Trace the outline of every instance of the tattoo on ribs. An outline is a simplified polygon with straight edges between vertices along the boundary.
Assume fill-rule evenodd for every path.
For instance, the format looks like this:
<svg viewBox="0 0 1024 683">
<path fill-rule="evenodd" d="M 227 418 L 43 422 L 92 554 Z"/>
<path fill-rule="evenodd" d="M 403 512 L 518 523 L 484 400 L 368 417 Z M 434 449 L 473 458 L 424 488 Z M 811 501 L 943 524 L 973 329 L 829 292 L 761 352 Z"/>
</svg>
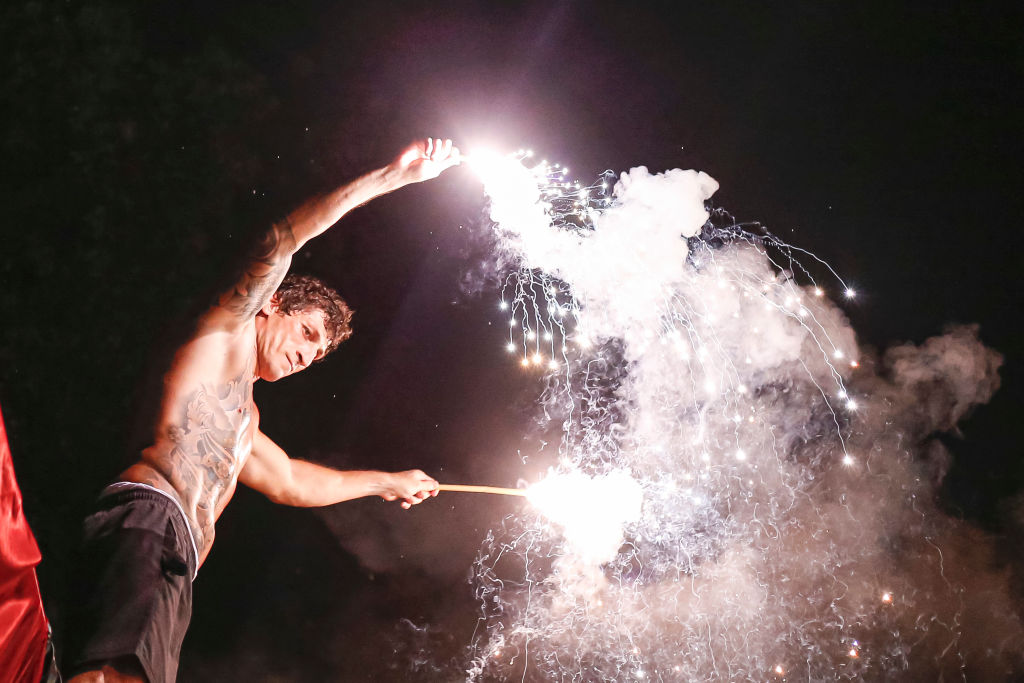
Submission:
<svg viewBox="0 0 1024 683">
<path fill-rule="evenodd" d="M 288 271 L 296 243 L 291 225 L 287 218 L 267 231 L 254 250 L 250 261 L 244 273 L 232 291 L 225 294 L 219 304 L 243 320 L 253 317 L 274 293 Z"/>
<path fill-rule="evenodd" d="M 252 416 L 252 379 L 256 358 L 251 358 L 245 371 L 225 384 L 211 385 L 203 384 L 183 401 L 181 422 L 168 428 L 167 437 L 173 445 L 167 456 L 169 480 L 173 487 L 187 496 L 193 496 L 196 503 L 197 543 L 201 548 L 212 539 L 212 532 L 218 504 L 237 479 L 240 461 L 245 454 L 239 451 L 239 443 L 246 435 Z"/>
</svg>

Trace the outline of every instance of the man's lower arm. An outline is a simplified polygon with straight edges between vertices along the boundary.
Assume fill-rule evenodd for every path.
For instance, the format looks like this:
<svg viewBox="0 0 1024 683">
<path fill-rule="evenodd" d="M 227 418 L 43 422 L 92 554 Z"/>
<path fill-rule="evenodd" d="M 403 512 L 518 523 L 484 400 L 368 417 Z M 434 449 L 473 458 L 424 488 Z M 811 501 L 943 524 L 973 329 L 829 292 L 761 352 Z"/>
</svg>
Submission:
<svg viewBox="0 0 1024 683">
<path fill-rule="evenodd" d="M 294 494 L 289 497 L 289 504 L 301 507 L 319 507 L 373 495 L 384 496 L 389 488 L 390 474 L 385 472 L 369 470 L 340 471 L 299 460 L 292 460 Z"/>
<path fill-rule="evenodd" d="M 384 195 L 402 186 L 398 181 L 397 174 L 387 166 L 370 172 L 332 191 L 309 200 L 294 211 L 289 216 L 295 235 L 298 248 L 311 239 L 321 234 L 340 220 L 345 214 L 377 197 Z"/>
</svg>

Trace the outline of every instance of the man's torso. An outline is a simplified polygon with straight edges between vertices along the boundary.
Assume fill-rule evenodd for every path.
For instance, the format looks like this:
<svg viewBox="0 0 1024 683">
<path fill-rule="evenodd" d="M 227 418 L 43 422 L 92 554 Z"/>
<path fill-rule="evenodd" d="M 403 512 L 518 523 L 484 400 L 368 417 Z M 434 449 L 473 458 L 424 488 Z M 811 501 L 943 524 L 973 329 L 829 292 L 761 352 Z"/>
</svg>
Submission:
<svg viewBox="0 0 1024 683">
<path fill-rule="evenodd" d="M 214 539 L 214 523 L 233 495 L 239 475 L 251 451 L 253 436 L 258 426 L 258 413 L 251 397 L 255 374 L 255 327 L 251 322 L 236 332 L 204 331 L 202 321 L 197 334 L 177 352 L 171 367 L 164 378 L 162 403 L 150 446 L 143 450 L 140 461 L 121 474 L 121 480 L 139 482 L 154 486 L 174 496 L 181 504 L 193 533 L 201 564 L 207 555 Z"/>
</svg>

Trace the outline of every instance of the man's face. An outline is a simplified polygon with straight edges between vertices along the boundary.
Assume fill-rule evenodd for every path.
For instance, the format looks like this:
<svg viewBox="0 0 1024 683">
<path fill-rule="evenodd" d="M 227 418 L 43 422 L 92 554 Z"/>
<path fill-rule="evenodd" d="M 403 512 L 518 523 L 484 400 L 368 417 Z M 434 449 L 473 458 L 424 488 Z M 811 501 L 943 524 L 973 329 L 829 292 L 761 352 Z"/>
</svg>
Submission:
<svg viewBox="0 0 1024 683">
<path fill-rule="evenodd" d="M 257 370 L 260 378 L 269 381 L 274 381 L 304 369 L 325 355 L 329 342 L 325 326 L 323 313 L 319 309 L 283 314 L 277 310 L 276 304 L 271 304 L 263 310 L 267 314 L 257 326 Z"/>
</svg>

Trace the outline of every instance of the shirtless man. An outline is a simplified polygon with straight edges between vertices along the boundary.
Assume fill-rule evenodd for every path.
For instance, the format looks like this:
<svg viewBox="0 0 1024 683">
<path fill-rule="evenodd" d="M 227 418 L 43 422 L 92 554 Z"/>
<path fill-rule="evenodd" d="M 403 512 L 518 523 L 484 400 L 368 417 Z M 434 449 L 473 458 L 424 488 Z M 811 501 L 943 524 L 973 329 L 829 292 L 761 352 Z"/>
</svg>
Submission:
<svg viewBox="0 0 1024 683">
<path fill-rule="evenodd" d="M 68 658 L 71 683 L 137 681 L 163 683 L 175 680 L 180 649 L 191 613 L 191 582 L 213 546 L 215 523 L 240 481 L 279 503 L 296 506 L 323 506 L 374 494 L 407 508 L 437 494 L 437 482 L 419 470 L 391 473 L 375 471 L 339 471 L 291 458 L 259 429 L 259 413 L 252 399 L 253 383 L 259 379 L 274 381 L 309 367 L 349 336 L 351 313 L 341 298 L 314 278 L 285 278 L 294 252 L 325 231 L 349 211 L 374 198 L 408 184 L 433 178 L 459 161 L 459 153 L 450 140 L 429 139 L 409 147 L 391 163 L 329 193 L 306 202 L 267 233 L 238 283 L 200 318 L 191 339 L 178 350 L 164 379 L 162 402 L 150 447 L 100 496 L 98 511 L 85 520 L 81 591 L 75 595 L 68 633 Z"/>
</svg>

